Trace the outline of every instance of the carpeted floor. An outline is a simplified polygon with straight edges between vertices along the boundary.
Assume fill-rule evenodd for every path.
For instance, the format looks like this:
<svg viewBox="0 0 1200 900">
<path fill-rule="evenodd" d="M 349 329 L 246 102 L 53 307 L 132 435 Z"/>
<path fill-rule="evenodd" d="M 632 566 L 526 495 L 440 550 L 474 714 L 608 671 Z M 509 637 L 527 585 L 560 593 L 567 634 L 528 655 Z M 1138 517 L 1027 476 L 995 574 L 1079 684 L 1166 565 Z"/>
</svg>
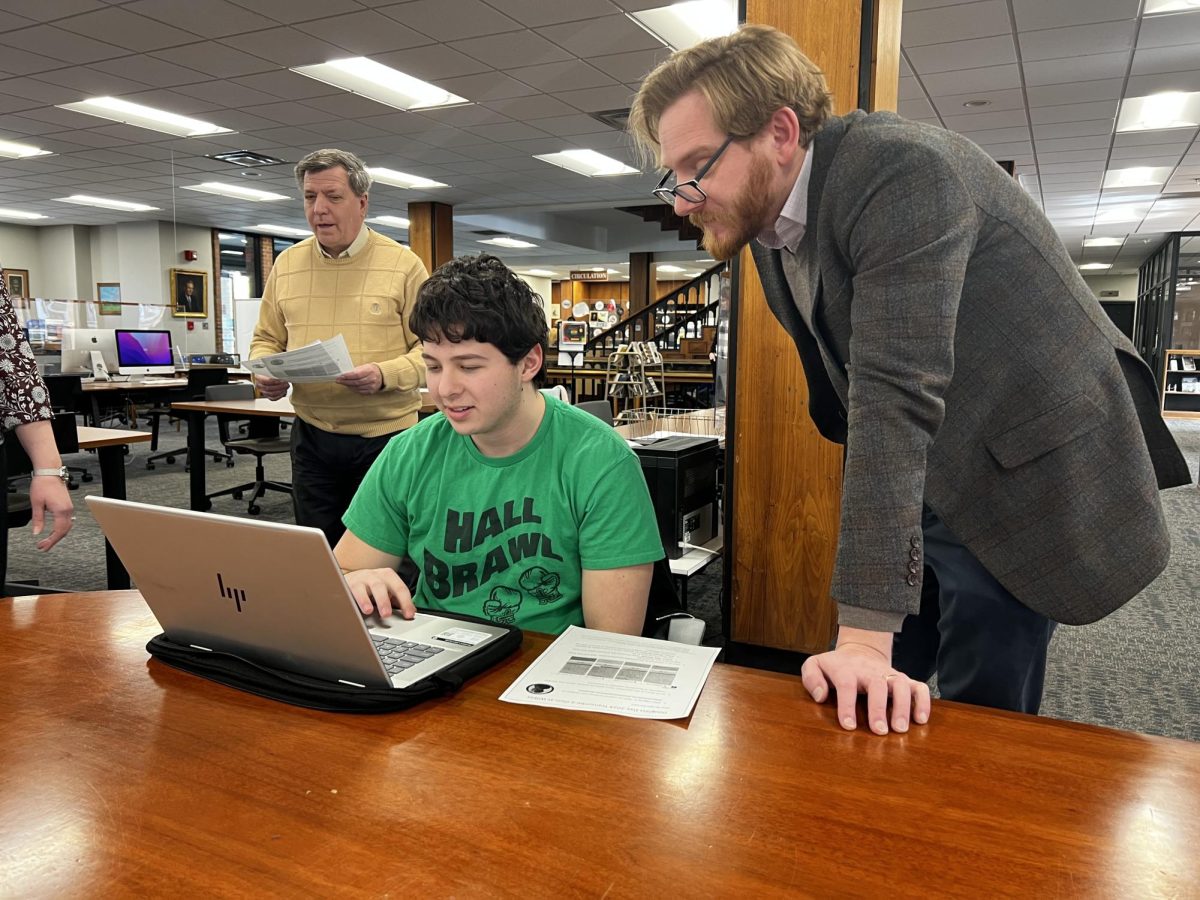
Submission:
<svg viewBox="0 0 1200 900">
<path fill-rule="evenodd" d="M 1051 645 L 1043 715 L 1200 741 L 1200 594 L 1200 490 L 1194 485 L 1163 492 L 1163 503 L 1171 528 L 1173 550 L 1171 562 L 1160 578 L 1118 612 L 1098 623 L 1082 627 L 1059 627 Z M 78 520 L 69 538 L 48 554 L 37 553 L 27 529 L 10 534 L 9 581 L 36 579 L 43 585 L 74 590 L 95 590 L 104 588 L 103 540 L 81 497 L 100 491 L 98 478 L 75 492 Z M 146 444 L 127 456 L 128 499 L 186 508 L 188 501 L 188 480 L 179 457 L 174 465 L 159 464 L 153 472 L 145 469 Z M 689 582 L 689 608 L 707 622 L 705 643 L 721 643 L 721 564 L 718 560 Z M 209 491 L 249 481 L 254 470 L 250 459 L 242 458 L 233 469 L 214 462 L 206 464 Z M 1173 420 L 1171 426 L 1187 456 L 1195 478 L 1200 455 L 1200 421 Z M 271 493 L 261 501 L 263 519 L 291 522 L 291 497 Z M 288 481 L 291 467 L 286 454 L 267 458 L 268 477 Z M 246 504 L 226 497 L 215 502 L 214 513 L 246 516 Z M 163 448 L 185 444 L 184 433 L 165 436 Z M 215 423 L 209 422 L 209 446 L 217 447 Z M 96 462 L 85 454 L 86 464 L 96 473 Z M 204 553 L 204 547 L 191 547 L 185 552 Z"/>
</svg>

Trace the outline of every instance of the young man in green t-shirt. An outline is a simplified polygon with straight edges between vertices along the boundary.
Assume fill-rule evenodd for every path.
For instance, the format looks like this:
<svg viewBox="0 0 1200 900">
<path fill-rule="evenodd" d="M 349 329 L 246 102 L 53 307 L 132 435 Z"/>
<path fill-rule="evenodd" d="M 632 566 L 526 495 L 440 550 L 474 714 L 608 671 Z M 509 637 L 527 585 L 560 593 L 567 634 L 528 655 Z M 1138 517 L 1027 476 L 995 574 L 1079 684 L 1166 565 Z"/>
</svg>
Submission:
<svg viewBox="0 0 1200 900">
<path fill-rule="evenodd" d="M 394 607 L 409 619 L 417 606 L 476 615 L 538 631 L 559 633 L 571 624 L 635 634 L 642 631 L 653 563 L 664 556 L 647 487 L 635 455 L 609 425 L 536 389 L 544 368 L 548 328 L 539 299 L 497 257 L 483 255 L 452 260 L 438 269 L 420 288 L 409 324 L 423 342 L 429 393 L 442 412 L 395 436 L 373 464 L 343 519 L 347 529 L 334 552 L 362 612 L 389 615 Z M 414 597 L 395 571 L 404 555 L 414 560 L 421 574 Z"/>
</svg>

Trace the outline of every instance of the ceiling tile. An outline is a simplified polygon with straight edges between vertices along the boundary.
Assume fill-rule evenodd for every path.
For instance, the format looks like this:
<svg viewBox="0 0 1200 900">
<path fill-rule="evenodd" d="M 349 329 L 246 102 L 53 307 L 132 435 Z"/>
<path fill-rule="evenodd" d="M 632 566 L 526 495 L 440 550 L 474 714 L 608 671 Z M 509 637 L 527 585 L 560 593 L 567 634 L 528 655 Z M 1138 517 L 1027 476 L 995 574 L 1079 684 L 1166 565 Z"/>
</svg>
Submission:
<svg viewBox="0 0 1200 900">
<path fill-rule="evenodd" d="M 185 3 L 168 3 L 161 0 L 138 0 L 126 5 L 122 9 L 172 25 L 204 38 L 217 38 L 239 33 L 264 29 L 276 24 L 273 20 L 225 0 L 189 0 Z"/>
<path fill-rule="evenodd" d="M 655 49 L 589 57 L 589 63 L 619 81 L 627 83 L 640 83 L 651 70 L 670 56 L 669 49 L 660 47 Z"/>
<path fill-rule="evenodd" d="M 1037 107 L 1030 110 L 1031 121 L 1035 124 L 1062 123 L 1080 121 L 1094 121 L 1109 117 L 1115 119 L 1117 110 L 1117 101 L 1113 99 L 1105 101 L 1099 101 L 1048 107 Z"/>
<path fill-rule="evenodd" d="M 123 48 L 99 41 L 49 25 L 39 25 L 0 34 L 0 43 L 29 52 L 73 64 L 88 63 L 125 55 L 128 51 Z M 0 60 L 0 66 L 9 67 L 6 53 Z"/>
<path fill-rule="evenodd" d="M 378 12 L 439 41 L 448 41 L 525 29 L 523 24 L 507 16 L 480 0 L 412 0 L 408 2 L 379 8 Z"/>
<path fill-rule="evenodd" d="M 982 0 L 984 1 L 926 10 L 914 10 L 906 8 L 902 20 L 902 41 L 906 47 L 910 47 L 1010 34 L 1011 28 L 1007 5 L 1003 0 Z"/>
<path fill-rule="evenodd" d="M 197 84 L 176 87 L 177 92 L 226 108 L 275 102 L 277 97 L 231 81 L 223 80 L 216 80 Z"/>
<path fill-rule="evenodd" d="M 555 0 L 551 3 L 544 0 L 489 0 L 489 4 L 509 16 L 527 26 L 534 27 L 555 23 L 578 20 L 613 14 L 620 11 L 618 7 L 607 0 Z M 654 8 L 663 2 L 655 2 L 651 6 L 642 8 Z"/>
<path fill-rule="evenodd" d="M 977 113 L 986 113 L 1024 109 L 1024 95 L 1018 88 L 1007 90 L 975 91 L 960 94 L 934 97 L 934 104 L 943 115 L 967 115 Z M 973 101 L 986 101 L 987 105 L 983 107 L 965 107 L 964 104 Z"/>
<path fill-rule="evenodd" d="M 165 86 L 172 87 L 178 85 L 206 81 L 210 79 L 198 71 L 144 55 L 135 55 L 116 60 L 109 60 L 93 63 L 92 68 L 100 71 L 134 79 L 148 85 Z"/>
<path fill-rule="evenodd" d="M 1021 87 L 1020 70 L 1016 64 L 1002 65 L 921 75 L 920 81 L 935 99 L 939 96 L 980 91 L 1007 90 Z"/>
<path fill-rule="evenodd" d="M 149 54 L 158 59 L 186 66 L 194 70 L 205 73 L 212 78 L 231 78 L 266 71 L 274 71 L 278 67 L 273 63 L 218 42 L 208 41 L 174 48 L 170 50 Z"/>
<path fill-rule="evenodd" d="M 1124 52 L 1077 56 L 1061 59 L 1053 59 L 1034 61 L 1024 61 L 1022 65 L 1027 86 L 1046 85 L 1102 79 L 1123 78 L 1129 63 L 1129 54 Z"/>
<path fill-rule="evenodd" d="M 1066 2 L 1048 3 L 1043 0 L 1012 0 L 1016 24 L 1019 31 L 1027 31 L 1120 20 L 1133 20 L 1138 16 L 1140 0 L 1087 0 L 1083 2 Z"/>
<path fill-rule="evenodd" d="M 1025 110 L 1006 110 L 1002 111 L 956 115 L 952 116 L 943 114 L 947 128 L 965 135 L 975 131 L 1025 126 L 1027 122 Z M 958 112 L 964 112 L 960 107 Z"/>
<path fill-rule="evenodd" d="M 1125 96 L 1130 97 L 1143 96 L 1168 91 L 1200 91 L 1200 68 L 1185 72 L 1163 73 L 1131 76 L 1125 86 Z"/>
<path fill-rule="evenodd" d="M 440 79 L 438 83 L 439 87 L 475 102 L 481 102 L 529 95 L 538 93 L 536 89 L 521 81 L 498 72 L 490 71 L 477 74 Z"/>
<path fill-rule="evenodd" d="M 604 110 L 623 109 L 629 106 L 633 98 L 633 92 L 625 86 L 615 86 L 610 88 L 598 88 L 572 91 L 556 92 L 555 96 L 583 112 L 595 112 Z"/>
<path fill-rule="evenodd" d="M 497 69 L 508 69 L 524 64 L 535 64 L 567 60 L 571 58 L 571 54 L 540 35 L 530 31 L 521 31 L 451 42 L 446 46 Z"/>
<path fill-rule="evenodd" d="M 281 24 L 291 24 L 338 15 L 348 15 L 360 11 L 361 7 L 353 0 L 234 0 L 238 5 L 270 18 Z"/>
<path fill-rule="evenodd" d="M 289 67 L 321 63 L 333 59 L 343 58 L 346 53 L 345 49 L 290 27 L 281 27 L 238 35 L 233 35 L 220 39 L 224 44 L 271 61 L 279 65 Z"/>
<path fill-rule="evenodd" d="M 544 95 L 536 95 L 528 97 L 492 101 L 487 104 L 489 108 L 518 121 L 530 121 L 548 118 L 552 116 L 567 116 L 576 112 L 575 108 L 552 96 Z"/>
<path fill-rule="evenodd" d="M 1120 96 L 1122 81 L 1118 79 L 1089 81 L 1058 85 L 1036 86 L 1026 89 L 1030 107 L 1056 106 L 1072 104 L 1082 104 L 1105 100 Z"/>
<path fill-rule="evenodd" d="M 1021 33 L 1019 39 L 1022 59 L 1026 61 L 1036 61 L 1132 50 L 1136 25 L 1135 21 L 1130 20 L 1041 30 Z"/>
<path fill-rule="evenodd" d="M 401 50 L 410 47 L 433 44 L 429 37 L 392 19 L 371 11 L 361 11 L 357 13 L 295 25 L 296 29 L 329 44 L 336 45 L 352 55 L 371 56 L 378 53 Z M 323 62 L 332 57 L 326 57 L 315 61 Z"/>
<path fill-rule="evenodd" d="M 575 56 L 583 59 L 638 50 L 659 51 L 663 49 L 662 43 L 624 15 L 620 14 L 587 20 L 547 26 L 537 29 L 537 33 L 569 51 Z"/>
<path fill-rule="evenodd" d="M 1034 124 L 1033 129 L 1036 137 L 1059 138 L 1104 135 L 1109 135 L 1113 132 L 1114 123 L 1111 118 L 1096 120 L 1048 123 L 1044 124 Z"/>
<path fill-rule="evenodd" d="M 1149 17 L 1143 20 L 1138 36 L 1138 49 L 1184 45 L 1195 46 L 1200 43 L 1200 16 L 1193 12 Z"/>
<path fill-rule="evenodd" d="M 1011 34 L 946 44 L 937 44 L 905 49 L 910 62 L 917 74 L 935 73 L 1002 65 L 1016 62 L 1016 53 Z"/>
<path fill-rule="evenodd" d="M 1039 152 L 1045 151 L 1050 152 L 1062 150 L 1073 150 L 1103 148 L 1108 148 L 1112 139 L 1107 135 L 1058 138 L 1037 138 L 1037 147 Z"/>
<path fill-rule="evenodd" d="M 286 70 L 277 71 L 247 76 L 232 79 L 233 83 L 280 99 L 291 100 L 298 100 L 343 93 L 337 88 Z"/>
<path fill-rule="evenodd" d="M 441 79 L 480 73 L 488 71 L 492 67 L 465 54 L 452 49 L 447 45 L 442 44 L 410 48 L 405 50 L 373 55 L 376 61 L 393 67 L 415 77 L 438 84 Z"/>
<path fill-rule="evenodd" d="M 99 0 L 5 0 L 4 4 L 6 11 L 37 21 L 45 22 L 105 8 L 105 4 Z"/>
<path fill-rule="evenodd" d="M 936 114 L 933 108 L 927 100 L 923 98 L 899 101 L 897 110 L 898 114 L 907 118 L 918 118 L 935 116 Z"/>
<path fill-rule="evenodd" d="M 569 62 L 558 62 L 534 66 L 524 66 L 507 70 L 508 74 L 518 80 L 542 91 L 565 91 L 616 86 L 614 79 L 585 62 L 573 61 Z"/>
<path fill-rule="evenodd" d="M 94 68 L 79 66 L 39 74 L 37 79 L 75 90 L 77 99 L 93 96 L 119 96 L 126 93 L 143 90 L 147 87 L 147 82 L 137 81 L 115 74 L 101 71 Z"/>
<path fill-rule="evenodd" d="M 14 45 L 0 51 L 0 71 L 12 75 L 25 75 L 39 73 L 62 67 L 62 61 L 50 57 L 28 52 L 18 49 Z"/>
<path fill-rule="evenodd" d="M 194 42 L 195 38 L 191 32 L 176 28 L 118 7 L 109 7 L 105 9 L 54 22 L 55 26 L 82 35 L 133 51 L 146 52 Z"/>
</svg>

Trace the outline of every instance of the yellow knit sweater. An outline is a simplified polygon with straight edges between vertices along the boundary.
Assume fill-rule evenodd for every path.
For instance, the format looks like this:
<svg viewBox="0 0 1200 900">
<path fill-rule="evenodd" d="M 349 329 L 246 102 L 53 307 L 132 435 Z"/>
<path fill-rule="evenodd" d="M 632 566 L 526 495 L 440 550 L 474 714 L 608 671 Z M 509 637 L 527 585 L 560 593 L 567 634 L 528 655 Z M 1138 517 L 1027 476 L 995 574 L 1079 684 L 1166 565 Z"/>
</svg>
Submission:
<svg viewBox="0 0 1200 900">
<path fill-rule="evenodd" d="M 249 355 L 250 359 L 297 348 L 342 334 L 355 366 L 376 362 L 383 375 L 383 389 L 374 395 L 361 395 L 333 382 L 294 384 L 291 397 L 298 416 L 308 423 L 329 432 L 372 437 L 407 428 L 416 422 L 425 372 L 419 339 L 409 330 L 408 319 L 419 287 L 429 275 L 416 254 L 372 230 L 365 247 L 349 258 L 330 259 L 319 253 L 315 238 L 306 238 L 277 257 L 267 281 Z"/>
</svg>

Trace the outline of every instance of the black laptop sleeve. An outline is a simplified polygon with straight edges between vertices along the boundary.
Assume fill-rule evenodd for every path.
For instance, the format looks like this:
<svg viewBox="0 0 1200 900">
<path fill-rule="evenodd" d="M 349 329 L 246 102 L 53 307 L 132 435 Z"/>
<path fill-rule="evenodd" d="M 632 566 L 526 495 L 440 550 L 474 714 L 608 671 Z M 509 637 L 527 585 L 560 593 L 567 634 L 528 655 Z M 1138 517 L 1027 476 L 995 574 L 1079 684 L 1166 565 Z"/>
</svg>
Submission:
<svg viewBox="0 0 1200 900">
<path fill-rule="evenodd" d="M 466 615 L 437 611 L 439 617 L 502 628 L 506 631 L 497 640 L 442 670 L 405 688 L 383 688 L 357 687 L 271 667 L 228 652 L 203 650 L 175 642 L 161 634 L 151 639 L 146 648 L 153 658 L 172 667 L 252 694 L 311 709 L 331 712 L 380 713 L 404 710 L 430 698 L 456 692 L 464 682 L 508 657 L 520 647 L 523 635 L 520 629 Z"/>
</svg>

